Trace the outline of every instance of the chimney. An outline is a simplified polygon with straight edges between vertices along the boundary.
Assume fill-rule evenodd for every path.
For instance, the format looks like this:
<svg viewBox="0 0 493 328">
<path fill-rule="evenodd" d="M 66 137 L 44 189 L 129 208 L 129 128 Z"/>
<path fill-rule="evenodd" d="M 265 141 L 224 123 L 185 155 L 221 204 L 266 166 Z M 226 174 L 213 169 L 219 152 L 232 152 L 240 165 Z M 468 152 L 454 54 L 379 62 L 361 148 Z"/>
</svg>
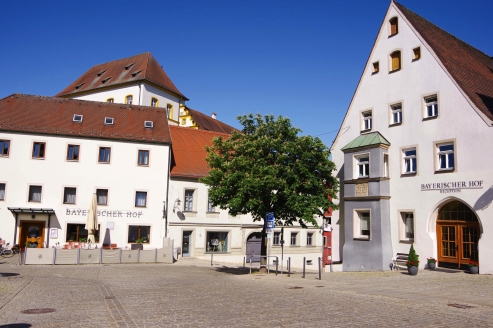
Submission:
<svg viewBox="0 0 493 328">
<path fill-rule="evenodd" d="M 217 116 L 215 112 L 213 112 L 211 116 L 213 119 L 216 119 Z"/>
</svg>

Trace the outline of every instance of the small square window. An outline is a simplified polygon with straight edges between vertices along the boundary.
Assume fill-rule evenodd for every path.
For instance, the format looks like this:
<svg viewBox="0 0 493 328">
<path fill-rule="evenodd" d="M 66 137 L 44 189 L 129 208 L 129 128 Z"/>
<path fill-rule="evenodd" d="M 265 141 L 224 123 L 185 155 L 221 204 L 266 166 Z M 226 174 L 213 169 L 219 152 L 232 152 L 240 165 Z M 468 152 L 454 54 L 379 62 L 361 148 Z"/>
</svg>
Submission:
<svg viewBox="0 0 493 328">
<path fill-rule="evenodd" d="M 104 122 L 105 125 L 113 125 L 114 123 L 114 118 L 109 117 L 105 117 Z"/>
<path fill-rule="evenodd" d="M 290 238 L 291 236 L 290 241 L 290 245 L 292 246 L 296 246 L 297 244 L 297 239 L 298 233 L 296 232 L 292 232 Z"/>
<path fill-rule="evenodd" d="M 420 47 L 418 47 L 413 49 L 413 61 L 415 61 L 419 59 L 420 59 L 421 56 Z"/>
<path fill-rule="evenodd" d="M 147 128 L 153 128 L 153 121 L 144 121 L 144 127 Z"/>
<path fill-rule="evenodd" d="M 425 97 L 424 99 L 425 113 L 424 117 L 427 118 L 433 118 L 438 116 L 438 100 L 437 95 L 432 95 L 434 96 Z"/>
<path fill-rule="evenodd" d="M 125 104 L 127 104 L 131 105 L 133 101 L 133 96 L 131 95 L 129 95 L 125 97 Z"/>
<path fill-rule="evenodd" d="M 99 150 L 99 155 L 98 162 L 101 163 L 110 163 L 110 158 L 111 148 L 109 147 L 100 147 Z"/>
<path fill-rule="evenodd" d="M 111 98 L 107 99 L 107 102 L 110 103 L 114 103 L 114 98 Z"/>
<path fill-rule="evenodd" d="M 441 170 L 448 170 L 453 171 L 455 167 L 454 144 L 455 143 L 448 143 L 444 144 L 438 144 L 436 145 L 437 151 L 437 163 L 438 167 L 436 168 L 440 171 Z"/>
<path fill-rule="evenodd" d="M 7 157 L 9 156 L 10 145 L 10 141 L 8 140 L 0 140 L 0 156 Z"/>
<path fill-rule="evenodd" d="M 76 188 L 70 187 L 65 187 L 64 190 L 64 196 L 63 203 L 66 204 L 75 204 L 76 202 Z"/>
<path fill-rule="evenodd" d="M 73 117 L 73 122 L 80 123 L 83 121 L 83 115 L 75 114 Z"/>
<path fill-rule="evenodd" d="M 408 149 L 404 149 L 403 152 L 403 173 L 405 174 L 409 174 L 416 173 L 417 171 L 417 155 L 416 148 L 412 148 Z"/>
<path fill-rule="evenodd" d="M 414 214 L 411 212 L 402 212 L 400 213 L 401 217 L 401 240 L 406 241 L 414 241 Z"/>
<path fill-rule="evenodd" d="M 67 152 L 67 160 L 70 161 L 78 161 L 79 159 L 79 150 L 80 146 L 78 145 L 68 145 Z"/>
<path fill-rule="evenodd" d="M 354 237 L 360 239 L 370 239 L 370 232 L 371 220 L 370 211 L 357 211 L 356 214 L 356 219 L 354 229 Z"/>
<path fill-rule="evenodd" d="M 361 130 L 362 132 L 366 132 L 372 130 L 372 111 L 367 111 L 362 113 L 362 125 Z"/>
<path fill-rule="evenodd" d="M 38 159 L 42 159 L 45 158 L 45 152 L 46 144 L 42 142 L 35 142 L 34 141 L 33 146 L 32 158 Z"/>
<path fill-rule="evenodd" d="M 372 74 L 377 74 L 379 71 L 379 62 L 374 62 L 373 65 L 373 69 Z"/>
<path fill-rule="evenodd" d="M 108 203 L 108 189 L 97 189 L 96 192 L 97 200 L 97 204 L 100 205 L 107 205 Z"/>
<path fill-rule="evenodd" d="M 28 201 L 31 202 L 41 202 L 42 188 L 42 186 L 36 186 L 32 185 L 30 186 L 29 187 L 29 194 Z"/>
<path fill-rule="evenodd" d="M 395 104 L 390 106 L 391 112 L 391 124 L 401 124 L 402 122 L 402 105 L 400 102 L 399 104 Z"/>
<path fill-rule="evenodd" d="M 138 226 L 130 225 L 128 231 L 128 243 L 149 243 L 150 241 L 150 226 Z"/>
<path fill-rule="evenodd" d="M 307 233 L 307 246 L 312 246 L 313 244 L 313 233 Z"/>
<path fill-rule="evenodd" d="M 5 200 L 6 184 L 4 183 L 0 183 L 0 201 L 1 201 Z"/>
<path fill-rule="evenodd" d="M 147 205 L 147 192 L 138 191 L 136 192 L 135 201 L 135 207 L 146 207 Z"/>
<path fill-rule="evenodd" d="M 149 151 L 147 150 L 139 150 L 138 153 L 138 165 L 141 166 L 148 166 L 149 164 Z"/>
</svg>

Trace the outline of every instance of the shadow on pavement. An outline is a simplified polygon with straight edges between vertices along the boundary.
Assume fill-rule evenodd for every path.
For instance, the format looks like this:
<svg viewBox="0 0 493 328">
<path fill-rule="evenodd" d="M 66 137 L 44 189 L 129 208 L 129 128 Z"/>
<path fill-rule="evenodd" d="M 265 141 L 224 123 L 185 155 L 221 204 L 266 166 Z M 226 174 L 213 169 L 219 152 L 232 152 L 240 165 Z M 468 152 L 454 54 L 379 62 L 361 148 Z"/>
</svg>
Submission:
<svg viewBox="0 0 493 328">
<path fill-rule="evenodd" d="M 16 323 L 14 324 L 0 325 L 0 328 L 28 328 L 33 326 L 31 324 L 23 323 Z"/>
<path fill-rule="evenodd" d="M 240 267 L 229 267 L 223 266 L 221 267 L 215 267 L 214 269 L 218 272 L 226 273 L 234 275 L 242 275 L 249 274 L 249 269 Z"/>
<path fill-rule="evenodd" d="M 0 277 L 4 277 L 17 276 L 20 274 L 16 273 L 1 273 L 0 271 Z M 4 326 L 0 326 L 0 328 L 2 327 Z"/>
</svg>

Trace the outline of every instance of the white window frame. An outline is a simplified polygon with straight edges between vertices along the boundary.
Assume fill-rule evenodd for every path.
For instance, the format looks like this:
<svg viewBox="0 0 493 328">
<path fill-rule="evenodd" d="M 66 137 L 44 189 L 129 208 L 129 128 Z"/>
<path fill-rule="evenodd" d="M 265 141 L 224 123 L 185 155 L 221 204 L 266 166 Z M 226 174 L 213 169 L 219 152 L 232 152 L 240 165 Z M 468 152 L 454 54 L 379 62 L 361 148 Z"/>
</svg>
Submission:
<svg viewBox="0 0 493 328">
<path fill-rule="evenodd" d="M 280 240 L 281 242 L 281 232 L 279 231 L 275 231 L 273 235 L 272 244 L 273 245 L 281 245 Z"/>
<path fill-rule="evenodd" d="M 366 110 L 361 112 L 361 132 L 365 132 L 372 131 L 373 129 L 373 123 L 372 114 L 372 110 Z"/>
<path fill-rule="evenodd" d="M 125 98 L 125 102 L 123 103 L 131 105 L 133 104 L 133 95 L 126 95 Z"/>
<path fill-rule="evenodd" d="M 290 232 L 290 246 L 298 246 L 299 244 L 299 232 L 295 231 L 291 231 L 293 232 Z M 293 237 L 294 235 L 294 239 L 295 243 L 293 245 Z"/>
<path fill-rule="evenodd" d="M 307 232 L 307 236 L 306 243 L 307 246 L 315 246 L 314 240 L 315 234 L 312 232 Z"/>
<path fill-rule="evenodd" d="M 41 184 L 32 184 L 34 185 L 29 185 L 28 190 L 28 202 L 42 203 L 43 191 L 43 185 Z M 40 187 L 40 199 L 39 201 L 35 200 L 31 200 L 31 187 Z"/>
<path fill-rule="evenodd" d="M 355 156 L 355 177 L 358 179 L 363 178 L 367 178 L 369 177 L 370 169 L 370 155 L 368 152 L 367 154 L 363 154 Z M 367 173 L 360 176 L 360 167 L 364 168 L 362 169 L 363 173 Z M 362 161 L 360 160 L 365 160 L 363 159 L 367 159 L 366 161 Z"/>
<path fill-rule="evenodd" d="M 144 127 L 147 128 L 153 128 L 153 121 L 144 121 Z"/>
<path fill-rule="evenodd" d="M 456 150 L 455 141 L 446 141 L 442 142 L 438 141 L 439 142 L 435 142 L 436 162 L 436 171 L 447 171 L 452 172 L 456 170 L 457 162 Z M 440 147 L 451 146 L 452 146 L 453 150 L 440 150 Z M 441 165 L 444 160 L 445 162 L 445 167 L 441 169 Z M 451 167 L 450 158 L 452 157 L 453 163 Z"/>
<path fill-rule="evenodd" d="M 196 189 L 185 189 L 184 194 L 184 200 L 183 204 L 184 208 L 183 212 L 191 212 L 195 211 L 195 206 L 196 200 L 195 202 L 196 193 Z M 191 195 L 187 195 L 187 193 L 191 193 Z"/>
<path fill-rule="evenodd" d="M 399 216 L 399 233 L 400 241 L 403 242 L 415 242 L 416 226 L 415 215 L 414 210 L 399 210 L 398 214 Z M 409 225 L 406 225 L 406 219 L 410 219 L 408 218 L 412 219 L 412 225 L 409 227 Z M 406 235 L 406 234 L 410 233 L 408 228 L 412 228 L 412 237 Z"/>
<path fill-rule="evenodd" d="M 104 121 L 104 125 L 114 125 L 114 118 L 110 117 L 105 117 Z"/>
<path fill-rule="evenodd" d="M 139 208 L 144 208 L 148 207 L 148 191 L 144 190 L 136 190 L 135 193 L 134 203 L 134 207 Z M 145 196 L 144 200 L 145 204 L 143 205 L 137 205 L 138 198 L 137 197 L 138 194 L 144 194 Z"/>
<path fill-rule="evenodd" d="M 79 114 L 74 114 L 73 118 L 73 122 L 78 123 L 82 123 L 83 119 L 83 115 Z"/>
<path fill-rule="evenodd" d="M 390 111 L 391 125 L 397 125 L 402 124 L 403 120 L 403 104 L 401 103 L 390 104 Z M 398 119 L 397 121 L 396 119 L 396 115 Z"/>
<path fill-rule="evenodd" d="M 354 239 L 357 239 L 370 240 L 372 235 L 371 230 L 371 210 L 369 209 L 359 209 L 354 211 L 353 230 L 353 235 Z M 363 216 L 368 217 L 367 229 L 364 231 L 368 230 L 368 235 L 362 233 L 362 228 Z"/>
<path fill-rule="evenodd" d="M 109 188 L 102 188 L 97 187 L 94 193 L 96 193 L 97 197 L 97 205 L 100 206 L 107 206 L 109 202 Z M 106 190 L 106 203 L 99 203 L 99 198 L 97 194 L 98 190 Z"/>
<path fill-rule="evenodd" d="M 64 186 L 63 189 L 63 196 L 62 203 L 65 205 L 75 205 L 77 202 L 77 188 L 73 186 Z M 70 188 L 75 190 L 74 201 L 75 202 L 66 202 L 66 194 L 67 188 Z"/>
<path fill-rule="evenodd" d="M 211 201 L 210 197 L 208 195 L 207 202 L 207 212 L 209 213 L 213 213 L 217 212 L 216 208 Z"/>
<path fill-rule="evenodd" d="M 434 94 L 428 95 L 423 97 L 423 118 L 426 119 L 430 119 L 437 118 L 439 115 L 439 97 L 437 92 L 436 94 Z M 432 111 L 431 116 L 429 112 L 429 111 L 431 110 Z M 436 100 L 428 102 L 429 100 L 433 100 L 434 99 Z"/>
<path fill-rule="evenodd" d="M 384 153 L 383 156 L 383 177 L 389 178 L 389 158 L 388 153 Z"/>
<path fill-rule="evenodd" d="M 416 174 L 417 172 L 418 160 L 417 152 L 417 148 L 415 147 L 412 147 L 408 148 L 402 149 L 402 160 L 403 158 L 402 167 L 402 174 Z M 415 154 L 406 154 L 406 153 L 414 151 Z M 410 170 L 408 172 L 407 168 L 408 166 L 407 164 L 409 163 Z M 414 165 L 413 163 L 413 159 L 415 163 Z"/>
</svg>

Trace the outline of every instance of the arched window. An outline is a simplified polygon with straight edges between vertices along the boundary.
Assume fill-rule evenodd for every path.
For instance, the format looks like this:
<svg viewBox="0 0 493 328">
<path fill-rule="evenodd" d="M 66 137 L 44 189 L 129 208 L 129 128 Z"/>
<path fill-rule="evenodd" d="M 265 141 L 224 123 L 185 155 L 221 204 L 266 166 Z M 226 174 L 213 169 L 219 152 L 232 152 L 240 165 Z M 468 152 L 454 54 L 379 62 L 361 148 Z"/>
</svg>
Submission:
<svg viewBox="0 0 493 328">
<path fill-rule="evenodd" d="M 107 102 L 110 103 L 114 103 L 114 98 L 111 98 L 107 99 Z"/>
<path fill-rule="evenodd" d="M 131 95 L 127 95 L 125 98 L 125 102 L 126 104 L 130 104 L 131 105 L 133 101 L 133 96 Z"/>
<path fill-rule="evenodd" d="M 171 104 L 167 104 L 166 108 L 167 108 L 168 117 L 169 119 L 173 119 L 173 106 Z"/>
<path fill-rule="evenodd" d="M 390 19 L 389 22 L 390 27 L 389 36 L 392 36 L 398 33 L 398 18 L 396 17 L 394 17 Z"/>
<path fill-rule="evenodd" d="M 399 51 L 395 51 L 390 55 L 391 59 L 391 71 L 393 71 L 401 69 L 401 52 Z"/>
<path fill-rule="evenodd" d="M 151 101 L 151 107 L 158 107 L 158 100 L 156 98 L 152 98 Z"/>
</svg>

